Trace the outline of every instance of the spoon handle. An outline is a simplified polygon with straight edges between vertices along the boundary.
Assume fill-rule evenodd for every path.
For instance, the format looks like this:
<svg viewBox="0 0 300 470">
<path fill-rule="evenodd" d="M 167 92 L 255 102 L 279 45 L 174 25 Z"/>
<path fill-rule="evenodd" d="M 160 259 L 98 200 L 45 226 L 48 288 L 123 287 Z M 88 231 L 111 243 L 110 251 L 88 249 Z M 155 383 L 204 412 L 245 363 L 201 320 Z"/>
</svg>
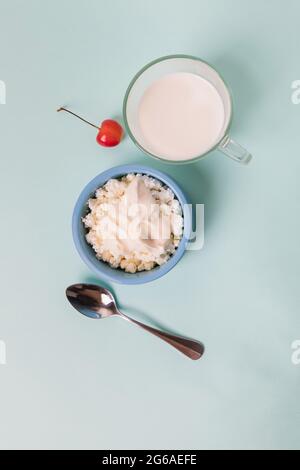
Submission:
<svg viewBox="0 0 300 470">
<path fill-rule="evenodd" d="M 135 320 L 120 312 L 119 311 L 119 315 L 124 319 L 136 325 L 158 337 L 169 344 L 188 357 L 193 360 L 197 360 L 201 358 L 204 352 L 204 346 L 199 342 L 194 340 L 164 332 L 144 324 L 136 320 Z"/>
</svg>

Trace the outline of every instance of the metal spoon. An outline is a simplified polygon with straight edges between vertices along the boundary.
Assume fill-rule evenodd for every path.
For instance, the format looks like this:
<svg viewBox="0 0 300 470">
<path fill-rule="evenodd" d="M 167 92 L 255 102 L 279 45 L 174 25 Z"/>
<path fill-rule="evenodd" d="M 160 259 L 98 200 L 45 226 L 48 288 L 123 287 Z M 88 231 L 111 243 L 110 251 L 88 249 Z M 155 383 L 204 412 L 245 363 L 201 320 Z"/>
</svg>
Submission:
<svg viewBox="0 0 300 470">
<path fill-rule="evenodd" d="M 204 352 L 204 347 L 200 342 L 161 331 L 151 327 L 129 317 L 118 310 L 115 299 L 110 291 L 98 285 L 86 284 L 76 284 L 69 286 L 66 290 L 66 296 L 73 307 L 81 313 L 91 318 L 98 319 L 114 316 L 118 316 L 128 321 L 137 325 L 168 343 L 182 353 L 193 360 L 200 359 Z"/>
</svg>

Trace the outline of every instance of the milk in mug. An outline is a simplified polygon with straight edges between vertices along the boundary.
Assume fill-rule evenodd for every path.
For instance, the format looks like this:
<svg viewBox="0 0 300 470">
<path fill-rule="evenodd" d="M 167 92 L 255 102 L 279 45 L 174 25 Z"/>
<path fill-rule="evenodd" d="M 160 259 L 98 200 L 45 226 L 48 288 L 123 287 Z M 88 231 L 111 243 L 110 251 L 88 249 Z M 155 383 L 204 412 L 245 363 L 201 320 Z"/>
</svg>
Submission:
<svg viewBox="0 0 300 470">
<path fill-rule="evenodd" d="M 138 118 L 140 131 L 143 138 L 143 146 L 149 153 L 160 156 L 165 159 L 175 161 L 192 159 L 204 154 L 213 148 L 221 139 L 226 118 L 223 101 L 215 87 L 208 81 L 198 75 L 188 72 L 174 72 L 166 75 L 153 82 L 145 91 L 139 103 Z"/>
</svg>

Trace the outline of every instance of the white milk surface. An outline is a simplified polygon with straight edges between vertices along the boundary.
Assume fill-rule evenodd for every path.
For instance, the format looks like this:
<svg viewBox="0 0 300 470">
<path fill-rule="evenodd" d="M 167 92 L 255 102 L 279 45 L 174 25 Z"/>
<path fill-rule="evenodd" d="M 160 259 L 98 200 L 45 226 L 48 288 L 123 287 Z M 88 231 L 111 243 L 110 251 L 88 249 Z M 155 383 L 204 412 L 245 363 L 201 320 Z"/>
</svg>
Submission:
<svg viewBox="0 0 300 470">
<path fill-rule="evenodd" d="M 218 92 L 208 81 L 193 73 L 177 72 L 165 76 L 151 84 L 145 92 L 140 101 L 138 115 L 140 128 L 143 138 L 142 146 L 151 153 L 169 160 L 183 160 L 192 159 L 205 153 L 217 144 L 221 136 L 225 118 L 225 113 L 222 100 Z"/>
</svg>

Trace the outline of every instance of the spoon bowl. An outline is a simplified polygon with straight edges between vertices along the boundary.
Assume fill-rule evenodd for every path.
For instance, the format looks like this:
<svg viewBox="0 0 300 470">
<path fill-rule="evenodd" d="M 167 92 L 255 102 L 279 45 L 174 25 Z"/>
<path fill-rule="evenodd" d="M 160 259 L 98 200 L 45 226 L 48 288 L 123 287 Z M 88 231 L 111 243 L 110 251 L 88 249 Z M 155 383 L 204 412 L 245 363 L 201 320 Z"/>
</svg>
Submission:
<svg viewBox="0 0 300 470">
<path fill-rule="evenodd" d="M 117 315 L 118 313 L 115 300 L 111 292 L 102 287 L 91 284 L 75 284 L 66 288 L 66 296 L 73 307 L 82 314 L 90 318 L 97 319 L 105 318 L 113 315 Z"/>
</svg>

